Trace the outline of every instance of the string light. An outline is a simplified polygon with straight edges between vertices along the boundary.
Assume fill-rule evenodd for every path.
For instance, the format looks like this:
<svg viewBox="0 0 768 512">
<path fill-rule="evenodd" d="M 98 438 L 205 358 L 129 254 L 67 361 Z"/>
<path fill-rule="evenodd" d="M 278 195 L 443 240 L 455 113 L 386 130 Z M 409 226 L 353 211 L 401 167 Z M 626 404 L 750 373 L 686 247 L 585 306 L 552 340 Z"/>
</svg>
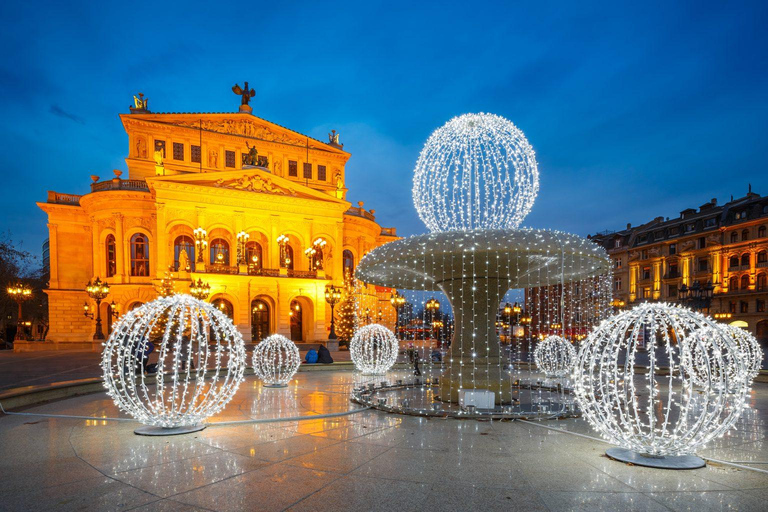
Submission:
<svg viewBox="0 0 768 512">
<path fill-rule="evenodd" d="M 454 118 L 438 129 L 427 140 L 416 164 L 413 183 L 413 200 L 420 218 L 431 232 L 457 230 L 488 229 L 513 229 L 518 227 L 531 209 L 539 188 L 538 170 L 534 151 L 521 130 L 508 120 L 493 114 L 463 114 Z"/>
<path fill-rule="evenodd" d="M 762 365 L 763 357 L 763 352 L 759 342 L 749 331 L 733 325 L 721 324 L 717 325 L 729 335 L 745 358 L 746 376 L 748 385 L 759 373 Z"/>
<path fill-rule="evenodd" d="M 286 387 L 298 370 L 300 365 L 300 356 L 298 347 L 294 342 L 282 335 L 274 334 L 261 341 L 255 348 L 253 352 L 253 365 L 255 373 L 264 382 L 267 387 Z"/>
<path fill-rule="evenodd" d="M 200 427 L 205 419 L 221 411 L 235 394 L 242 380 L 246 365 L 244 341 L 234 324 L 213 306 L 185 294 L 177 294 L 150 302 L 124 314 L 114 327 L 109 339 L 105 342 L 102 357 L 103 382 L 108 394 L 119 408 L 146 425 L 168 429 L 183 427 Z M 151 364 L 156 365 L 156 372 L 149 372 Z"/>
<path fill-rule="evenodd" d="M 734 342 L 709 318 L 680 306 L 662 303 L 646 303 L 607 319 L 587 337 L 578 355 L 575 376 L 575 390 L 577 401 L 586 419 L 608 441 L 641 455 L 655 457 L 689 455 L 733 426 L 745 405 L 746 386 L 744 382 L 727 393 L 726 353 L 735 351 Z M 703 357 L 698 363 L 706 365 L 703 382 L 695 387 L 691 373 L 684 366 L 685 354 L 699 354 Z M 708 340 L 695 333 L 707 330 Z M 736 357 L 736 364 L 743 367 L 743 360 Z M 639 373 L 640 365 L 647 367 Z"/>
<path fill-rule="evenodd" d="M 349 345 L 350 355 L 355 367 L 365 375 L 383 375 L 393 366 L 397 358 L 399 343 L 393 332 L 379 324 L 370 324 L 359 328 L 352 338 Z"/>
<path fill-rule="evenodd" d="M 536 366 L 548 376 L 563 377 L 570 373 L 576 360 L 576 351 L 572 344 L 560 336 L 552 335 L 537 344 L 534 354 L 534 359 Z"/>
</svg>

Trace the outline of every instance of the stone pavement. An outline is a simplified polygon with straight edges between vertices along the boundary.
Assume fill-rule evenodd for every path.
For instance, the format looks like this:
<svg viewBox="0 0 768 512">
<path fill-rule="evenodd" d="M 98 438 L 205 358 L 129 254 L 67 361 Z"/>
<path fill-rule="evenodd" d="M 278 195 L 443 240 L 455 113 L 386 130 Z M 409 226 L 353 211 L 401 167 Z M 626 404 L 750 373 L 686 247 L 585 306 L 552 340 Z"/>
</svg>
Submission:
<svg viewBox="0 0 768 512">
<path fill-rule="evenodd" d="M 56 510 L 238 511 L 242 510 L 341 511 L 431 511 L 476 510 L 573 511 L 766 510 L 768 474 L 717 464 L 689 471 L 657 470 L 628 465 L 605 458 L 606 443 L 544 428 L 549 427 L 595 436 L 586 422 L 578 419 L 533 423 L 420 418 L 367 410 L 340 417 L 216 426 L 216 422 L 314 415 L 355 410 L 348 398 L 349 389 L 370 379 L 349 371 L 300 372 L 287 389 L 268 389 L 249 376 L 227 408 L 203 431 L 186 435 L 156 438 L 133 435 L 136 422 L 24 416 L 0 416 L 0 508 L 7 511 Z M 749 401 L 753 408 L 737 425 L 737 429 L 703 449 L 701 455 L 763 467 L 768 460 L 768 385 L 756 384 Z M 94 416 L 101 418 L 124 417 L 103 392 L 28 408 L 27 413 Z M 391 372 L 387 378 L 402 378 L 403 373 Z"/>
</svg>

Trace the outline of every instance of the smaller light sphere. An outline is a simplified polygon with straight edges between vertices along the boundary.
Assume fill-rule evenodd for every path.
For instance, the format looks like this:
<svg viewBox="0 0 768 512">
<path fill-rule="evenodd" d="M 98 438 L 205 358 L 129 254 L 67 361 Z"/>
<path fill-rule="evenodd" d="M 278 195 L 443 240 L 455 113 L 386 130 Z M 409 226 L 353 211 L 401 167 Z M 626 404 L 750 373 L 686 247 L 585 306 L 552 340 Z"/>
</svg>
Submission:
<svg viewBox="0 0 768 512">
<path fill-rule="evenodd" d="M 552 335 L 539 342 L 534 351 L 534 360 L 538 368 L 550 377 L 562 377 L 568 375 L 571 371 L 575 363 L 577 355 L 576 351 L 572 344 L 560 336 Z"/>
<path fill-rule="evenodd" d="M 698 329 L 691 333 L 691 339 L 695 342 L 686 344 L 681 352 L 681 369 L 689 375 L 696 386 L 705 387 L 710 385 L 723 390 L 737 390 L 744 385 L 748 386 L 751 380 L 748 376 L 749 346 L 745 347 L 747 351 L 738 345 L 736 337 L 721 325 L 714 325 Z M 722 335 L 733 343 L 721 343 Z"/>
<path fill-rule="evenodd" d="M 750 383 L 759 373 L 762 365 L 763 357 L 763 352 L 759 342 L 750 332 L 737 326 L 724 324 L 720 326 L 734 341 L 744 356 L 747 375 L 745 375 Z"/>
<path fill-rule="evenodd" d="M 283 335 L 274 334 L 261 341 L 255 348 L 253 352 L 253 367 L 256 374 L 267 386 L 276 387 L 283 387 L 287 385 L 299 369 L 300 363 L 300 357 L 299 350 L 296 344 Z"/>
<path fill-rule="evenodd" d="M 399 349 L 399 343 L 393 332 L 384 326 L 377 324 L 372 324 L 360 327 L 351 340 L 349 345 L 350 355 L 355 367 L 365 375 L 383 375 L 393 366 L 396 361 Z"/>
</svg>

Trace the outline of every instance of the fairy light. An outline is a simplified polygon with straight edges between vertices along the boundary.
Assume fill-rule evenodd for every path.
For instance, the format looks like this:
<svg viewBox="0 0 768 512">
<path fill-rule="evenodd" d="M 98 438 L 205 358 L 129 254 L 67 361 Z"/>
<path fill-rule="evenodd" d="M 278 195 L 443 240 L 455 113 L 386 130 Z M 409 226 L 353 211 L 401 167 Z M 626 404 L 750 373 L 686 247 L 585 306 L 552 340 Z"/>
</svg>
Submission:
<svg viewBox="0 0 768 512">
<path fill-rule="evenodd" d="M 724 324 L 718 324 L 721 330 L 731 337 L 745 358 L 746 373 L 745 377 L 748 381 L 748 385 L 759 373 L 762 365 L 763 357 L 763 352 L 759 342 L 749 331 L 736 326 Z"/>
<path fill-rule="evenodd" d="M 222 313 L 211 305 L 185 294 L 178 294 L 155 300 L 124 314 L 114 326 L 112 333 L 104 345 L 102 360 L 103 381 L 108 394 L 119 408 L 146 425 L 167 429 L 198 426 L 207 418 L 221 411 L 234 395 L 243 379 L 246 362 L 244 341 L 234 324 Z M 157 372 L 151 375 L 145 371 L 147 362 L 156 363 Z M 154 351 L 150 352 L 150 343 L 154 345 Z"/>
<path fill-rule="evenodd" d="M 534 359 L 536 366 L 548 376 L 561 377 L 568 375 L 571 371 L 576 360 L 576 351 L 572 344 L 560 336 L 552 335 L 537 344 L 534 354 Z"/>
<path fill-rule="evenodd" d="M 538 170 L 534 151 L 521 130 L 508 120 L 493 114 L 463 114 L 454 118 L 438 129 L 427 140 L 416 164 L 413 182 L 413 199 L 418 214 L 431 232 L 458 230 L 487 229 L 516 229 L 531 210 L 539 188 Z"/>
<path fill-rule="evenodd" d="M 399 348 L 399 343 L 393 332 L 380 324 L 370 324 L 359 328 L 350 341 L 349 349 L 351 358 L 356 368 L 366 375 L 383 375 L 395 364 Z"/>
<path fill-rule="evenodd" d="M 255 347 L 252 358 L 254 371 L 268 387 L 286 387 L 300 367 L 300 357 L 299 350 L 296 344 L 283 335 L 275 334 L 264 339 Z"/>
<path fill-rule="evenodd" d="M 605 320 L 586 339 L 578 355 L 575 376 L 576 398 L 586 420 L 608 441 L 638 454 L 655 457 L 689 455 L 732 427 L 745 406 L 746 386 L 744 382 L 727 390 L 726 353 L 735 351 L 735 343 L 709 318 L 680 306 L 663 303 L 645 303 Z M 686 354 L 702 354 L 698 363 L 706 366 L 703 383 L 697 386 L 684 361 Z M 735 365 L 743 366 L 742 358 L 735 358 Z M 645 372 L 638 372 L 640 364 L 648 366 Z M 695 334 L 706 330 L 708 339 Z"/>
</svg>

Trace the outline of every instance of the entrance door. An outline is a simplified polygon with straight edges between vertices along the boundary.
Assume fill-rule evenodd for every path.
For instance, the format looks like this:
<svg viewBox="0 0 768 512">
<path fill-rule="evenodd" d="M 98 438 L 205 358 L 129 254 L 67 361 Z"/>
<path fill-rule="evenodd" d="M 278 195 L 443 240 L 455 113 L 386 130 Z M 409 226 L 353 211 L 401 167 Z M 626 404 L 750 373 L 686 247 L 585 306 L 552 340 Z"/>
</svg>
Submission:
<svg viewBox="0 0 768 512">
<path fill-rule="evenodd" d="M 295 300 L 291 302 L 290 309 L 290 321 L 291 339 L 294 341 L 303 341 L 302 309 L 300 303 Z"/>
<path fill-rule="evenodd" d="M 270 314 L 269 306 L 265 301 L 258 299 L 254 299 L 252 302 L 252 341 L 258 343 L 270 334 L 270 328 L 269 324 Z"/>
</svg>

